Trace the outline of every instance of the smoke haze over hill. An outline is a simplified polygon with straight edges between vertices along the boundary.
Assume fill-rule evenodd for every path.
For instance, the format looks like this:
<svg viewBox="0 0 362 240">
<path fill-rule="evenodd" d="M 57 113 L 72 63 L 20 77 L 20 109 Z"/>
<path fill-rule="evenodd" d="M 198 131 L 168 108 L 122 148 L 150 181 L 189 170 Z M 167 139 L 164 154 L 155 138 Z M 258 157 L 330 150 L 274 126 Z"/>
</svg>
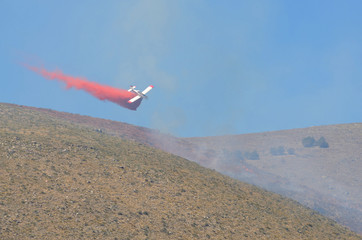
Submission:
<svg viewBox="0 0 362 240">
<path fill-rule="evenodd" d="M 0 193 L 0 239 L 60 239 L 82 238 L 107 239 L 216 239 L 220 238 L 233 239 L 249 238 L 256 239 L 361 239 L 359 236 L 342 226 L 291 200 L 248 184 L 237 181 L 184 159 L 149 146 L 154 141 L 144 138 L 150 134 L 155 135 L 155 131 L 122 123 L 53 111 L 6 104 L 0 104 L 0 182 L 2 191 Z M 137 138 L 149 141 L 148 145 L 135 141 Z"/>
<path fill-rule="evenodd" d="M 196 162 L 203 166 L 214 169 L 234 178 L 251 183 L 292 198 L 354 230 L 360 233 L 361 219 L 361 204 L 359 196 L 360 192 L 361 174 L 360 147 L 361 141 L 359 133 L 361 128 L 361 123 L 319 127 L 253 134 L 217 137 L 199 138 L 177 138 L 173 136 L 162 134 L 158 131 L 113 121 L 43 109 L 22 107 L 24 110 L 34 112 L 51 119 L 57 119 L 62 122 L 75 124 L 105 135 L 109 135 L 123 139 L 127 139 L 140 144 L 158 148 Z M 302 143 L 303 137 L 312 136 L 318 139 L 323 135 L 329 144 L 329 148 L 321 148 L 317 147 L 305 148 Z M 279 149 L 279 145 L 285 148 L 284 155 L 272 154 L 271 148 Z M 258 154 L 258 158 L 253 157 L 254 150 Z"/>
</svg>

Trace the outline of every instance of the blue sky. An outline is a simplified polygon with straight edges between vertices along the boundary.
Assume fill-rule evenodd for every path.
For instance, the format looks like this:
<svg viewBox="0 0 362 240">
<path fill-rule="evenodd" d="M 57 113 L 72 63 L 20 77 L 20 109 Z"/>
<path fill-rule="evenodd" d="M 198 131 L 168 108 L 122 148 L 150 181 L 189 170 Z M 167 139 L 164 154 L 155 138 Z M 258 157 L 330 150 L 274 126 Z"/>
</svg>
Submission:
<svg viewBox="0 0 362 240">
<path fill-rule="evenodd" d="M 215 1 L 192 0 L 90 1 L 30 1 L 4 0 L 0 3 L 0 54 L 1 76 L 0 102 L 12 103 L 51 109 L 119 121 L 155 129 L 183 137 L 249 133 L 362 121 L 362 14 L 362 1 L 315 1 Z M 20 66 L 18 62 L 25 62 L 51 70 L 60 69 L 66 74 L 84 77 L 91 81 L 126 89 L 131 83 L 141 89 L 152 83 L 155 87 L 149 94 L 149 100 L 143 102 L 135 113 L 110 102 L 103 102 L 82 91 L 70 90 L 66 91 L 61 83 L 46 80 L 40 76 Z"/>
</svg>

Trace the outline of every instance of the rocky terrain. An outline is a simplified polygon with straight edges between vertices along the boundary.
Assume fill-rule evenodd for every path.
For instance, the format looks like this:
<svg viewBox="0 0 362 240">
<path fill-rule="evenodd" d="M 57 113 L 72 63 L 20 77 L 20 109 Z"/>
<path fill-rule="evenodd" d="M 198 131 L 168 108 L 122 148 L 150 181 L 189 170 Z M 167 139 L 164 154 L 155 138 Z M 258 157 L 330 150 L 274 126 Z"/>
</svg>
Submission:
<svg viewBox="0 0 362 240">
<path fill-rule="evenodd" d="M 188 140 L 160 134 L 155 131 L 115 122 L 46 110 L 6 104 L 0 104 L 0 239 L 362 239 L 360 235 L 354 233 L 339 224 L 296 202 L 279 195 L 233 179 L 195 163 L 156 148 L 162 141 L 170 143 L 162 146 L 177 151 L 187 149 L 190 156 L 196 154 L 197 144 Z M 208 163 L 203 153 L 200 162 Z M 183 147 L 177 150 L 177 144 Z M 138 137 L 144 141 L 136 141 Z"/>
<path fill-rule="evenodd" d="M 178 138 L 171 135 L 163 134 L 156 130 L 139 127 L 124 123 L 43 109 L 26 107 L 36 112 L 41 112 L 47 116 L 52 117 L 110 135 L 133 141 L 157 148 L 187 159 L 242 181 L 247 182 L 296 200 L 306 206 L 315 210 L 324 215 L 329 217 L 359 233 L 362 234 L 362 173 L 362 123 L 343 124 L 259 133 L 211 137 L 187 138 Z M 316 145 L 308 147 L 303 146 L 303 140 L 309 137 L 315 139 L 315 145 L 322 137 L 328 146 L 321 147 Z"/>
</svg>

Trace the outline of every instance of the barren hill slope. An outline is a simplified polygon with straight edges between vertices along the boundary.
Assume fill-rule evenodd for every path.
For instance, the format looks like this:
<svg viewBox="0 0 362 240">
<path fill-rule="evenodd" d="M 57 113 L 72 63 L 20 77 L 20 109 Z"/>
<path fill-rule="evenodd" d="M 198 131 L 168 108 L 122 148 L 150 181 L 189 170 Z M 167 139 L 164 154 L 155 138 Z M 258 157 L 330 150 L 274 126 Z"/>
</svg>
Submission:
<svg viewBox="0 0 362 240">
<path fill-rule="evenodd" d="M 193 238 L 234 239 L 361 239 L 361 237 L 332 221 L 293 201 L 250 185 L 236 181 L 186 160 L 139 143 L 108 135 L 99 130 L 66 121 L 33 109 L 5 104 L 0 105 L 0 239 L 87 239 L 91 238 L 104 239 L 189 239 Z"/>
<path fill-rule="evenodd" d="M 361 201 L 362 183 L 362 123 L 321 126 L 309 128 L 259 133 L 213 137 L 189 138 L 179 138 L 161 133 L 155 130 L 139 127 L 124 123 L 43 109 L 28 107 L 22 107 L 33 111 L 41 113 L 47 116 L 80 126 L 89 128 L 105 134 L 115 136 L 151 146 L 185 158 L 198 163 L 203 166 L 213 169 L 237 179 L 250 183 L 291 198 L 313 209 L 362 234 L 362 205 Z M 323 136 L 329 144 L 329 148 L 321 148 L 317 147 L 307 148 L 303 146 L 302 140 L 309 136 L 318 139 Z M 258 155 L 258 160 L 248 159 L 245 155 L 249 154 L 250 159 L 255 151 Z M 3 104 L 7 106 L 15 106 Z"/>
<path fill-rule="evenodd" d="M 207 166 L 238 179 L 251 183 L 292 198 L 332 218 L 358 232 L 362 234 L 362 123 L 336 125 L 312 127 L 308 128 L 250 134 L 185 139 L 191 143 L 199 147 L 199 159 Z M 308 146 L 311 137 L 317 141 L 321 138 L 327 143 L 321 147 L 316 144 Z M 251 153 L 257 153 L 256 157 L 252 158 Z M 207 152 L 207 158 L 204 157 Z"/>
</svg>

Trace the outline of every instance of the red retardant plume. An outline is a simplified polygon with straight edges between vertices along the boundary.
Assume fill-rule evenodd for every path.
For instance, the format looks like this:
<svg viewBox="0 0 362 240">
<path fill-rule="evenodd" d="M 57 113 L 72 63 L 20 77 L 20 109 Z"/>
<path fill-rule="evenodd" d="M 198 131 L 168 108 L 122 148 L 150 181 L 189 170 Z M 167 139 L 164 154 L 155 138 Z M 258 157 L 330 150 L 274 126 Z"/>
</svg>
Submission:
<svg viewBox="0 0 362 240">
<path fill-rule="evenodd" d="M 74 77 L 64 74 L 59 70 L 52 72 L 50 72 L 43 68 L 39 68 L 31 66 L 24 65 L 29 69 L 41 75 L 47 79 L 52 80 L 57 80 L 65 83 L 67 89 L 74 88 L 78 90 L 83 90 L 92 95 L 100 100 L 107 100 L 129 109 L 132 110 L 136 110 L 140 104 L 142 100 L 142 98 L 132 103 L 128 103 L 128 99 L 129 100 L 137 95 L 136 94 L 123 89 L 115 88 L 110 86 L 98 84 L 99 83 L 88 81 L 87 79 L 78 77 Z"/>
</svg>

